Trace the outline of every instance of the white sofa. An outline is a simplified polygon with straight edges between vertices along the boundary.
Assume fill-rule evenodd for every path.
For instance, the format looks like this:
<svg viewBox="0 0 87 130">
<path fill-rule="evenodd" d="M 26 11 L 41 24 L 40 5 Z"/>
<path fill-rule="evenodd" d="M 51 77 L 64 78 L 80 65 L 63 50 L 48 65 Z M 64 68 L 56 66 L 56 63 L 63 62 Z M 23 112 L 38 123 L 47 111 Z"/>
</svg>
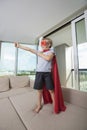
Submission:
<svg viewBox="0 0 87 130">
<path fill-rule="evenodd" d="M 37 114 L 33 112 L 33 109 L 35 106 L 37 98 L 36 95 L 36 91 L 34 90 L 33 89 L 34 80 L 33 80 L 26 76 L 8 76 L 4 77 L 0 77 L 0 130 L 87 130 L 87 102 L 86 104 L 87 97 L 87 93 L 82 92 L 73 90 L 72 89 L 62 88 L 64 99 L 66 101 L 65 103 L 67 108 L 65 112 L 62 112 L 58 114 L 54 114 L 52 104 L 50 104 L 44 105 L 40 112 Z M 83 102 L 84 99 L 84 104 Z"/>
</svg>

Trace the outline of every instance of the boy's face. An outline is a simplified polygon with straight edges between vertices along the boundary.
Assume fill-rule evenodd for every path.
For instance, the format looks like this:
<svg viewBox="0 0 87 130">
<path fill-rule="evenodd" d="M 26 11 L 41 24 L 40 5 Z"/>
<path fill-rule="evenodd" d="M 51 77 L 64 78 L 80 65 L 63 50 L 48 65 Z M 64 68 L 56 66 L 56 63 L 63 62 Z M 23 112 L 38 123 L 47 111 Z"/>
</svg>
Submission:
<svg viewBox="0 0 87 130">
<path fill-rule="evenodd" d="M 42 49 L 49 49 L 50 47 L 49 48 L 50 44 L 45 40 L 43 40 L 42 39 L 41 44 Z"/>
</svg>

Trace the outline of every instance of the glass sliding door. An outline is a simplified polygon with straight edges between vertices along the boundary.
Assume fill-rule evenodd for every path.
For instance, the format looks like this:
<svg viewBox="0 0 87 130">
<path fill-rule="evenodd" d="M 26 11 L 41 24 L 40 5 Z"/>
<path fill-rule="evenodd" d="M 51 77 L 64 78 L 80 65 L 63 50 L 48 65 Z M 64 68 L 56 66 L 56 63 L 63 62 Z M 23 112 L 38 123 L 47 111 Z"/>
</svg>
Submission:
<svg viewBox="0 0 87 130">
<path fill-rule="evenodd" d="M 87 20 L 86 22 L 86 17 L 87 16 L 83 15 L 73 21 L 72 22 L 72 36 L 73 42 L 74 58 L 74 75 L 75 79 L 74 77 L 75 81 L 74 80 L 75 84 L 75 88 L 79 90 L 87 91 L 87 59 L 86 61 L 87 55 L 87 39 L 86 26 L 87 22 L 86 24 Z"/>
</svg>

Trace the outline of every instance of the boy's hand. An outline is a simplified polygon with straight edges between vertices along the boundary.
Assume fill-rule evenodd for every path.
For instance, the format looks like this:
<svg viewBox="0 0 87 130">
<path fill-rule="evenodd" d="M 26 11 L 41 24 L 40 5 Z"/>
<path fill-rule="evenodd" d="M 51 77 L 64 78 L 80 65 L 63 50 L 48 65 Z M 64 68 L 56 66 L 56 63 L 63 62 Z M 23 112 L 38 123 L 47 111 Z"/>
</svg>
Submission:
<svg viewBox="0 0 87 130">
<path fill-rule="evenodd" d="M 19 43 L 15 42 L 14 45 L 15 43 L 15 47 L 19 48 Z"/>
</svg>

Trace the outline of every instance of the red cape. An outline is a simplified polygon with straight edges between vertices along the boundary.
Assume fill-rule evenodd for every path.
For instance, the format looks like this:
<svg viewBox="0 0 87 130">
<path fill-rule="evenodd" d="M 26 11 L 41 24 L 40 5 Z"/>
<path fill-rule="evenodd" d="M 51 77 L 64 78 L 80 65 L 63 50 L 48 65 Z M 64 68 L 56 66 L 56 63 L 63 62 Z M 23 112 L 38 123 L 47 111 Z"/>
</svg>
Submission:
<svg viewBox="0 0 87 130">
<path fill-rule="evenodd" d="M 61 111 L 65 111 L 66 107 L 64 104 L 64 102 L 62 92 L 60 81 L 59 76 L 57 64 L 56 58 L 54 55 L 52 62 L 52 74 L 54 85 L 54 96 L 55 102 L 54 111 L 55 113 L 59 113 Z M 44 104 L 51 103 L 52 103 L 52 100 L 49 92 L 44 85 L 43 90 L 43 96 Z"/>
</svg>

